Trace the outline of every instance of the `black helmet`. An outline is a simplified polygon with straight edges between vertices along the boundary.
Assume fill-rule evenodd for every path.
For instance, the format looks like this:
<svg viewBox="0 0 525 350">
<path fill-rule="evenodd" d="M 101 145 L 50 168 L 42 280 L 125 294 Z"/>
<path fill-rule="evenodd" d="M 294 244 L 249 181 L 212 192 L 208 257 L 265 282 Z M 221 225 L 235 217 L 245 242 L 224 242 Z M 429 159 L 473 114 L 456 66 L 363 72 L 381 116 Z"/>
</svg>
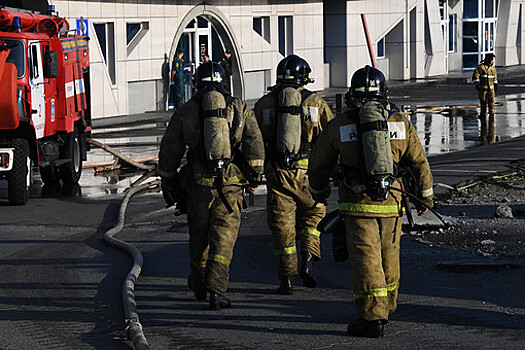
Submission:
<svg viewBox="0 0 525 350">
<path fill-rule="evenodd" d="M 384 74 L 378 69 L 366 65 L 365 67 L 358 70 L 353 74 L 351 81 L 351 86 L 349 92 L 349 97 L 347 93 L 347 98 L 359 99 L 363 98 L 378 97 L 387 99 L 388 88 L 386 84 L 386 80 Z"/>
<path fill-rule="evenodd" d="M 210 61 L 200 65 L 197 69 L 196 74 L 196 88 L 200 89 L 205 86 L 210 85 L 217 84 L 223 86 L 225 83 L 225 75 L 223 67 L 220 64 Z"/>
<path fill-rule="evenodd" d="M 293 85 L 298 86 L 302 86 L 314 81 L 314 79 L 308 77 L 311 70 L 309 64 L 303 59 L 296 55 L 289 55 L 280 61 L 277 67 L 277 84 Z"/>
<path fill-rule="evenodd" d="M 492 53 L 487 53 L 484 58 L 483 62 L 486 64 L 490 64 L 492 60 L 496 59 L 495 58 L 495 55 Z"/>
</svg>

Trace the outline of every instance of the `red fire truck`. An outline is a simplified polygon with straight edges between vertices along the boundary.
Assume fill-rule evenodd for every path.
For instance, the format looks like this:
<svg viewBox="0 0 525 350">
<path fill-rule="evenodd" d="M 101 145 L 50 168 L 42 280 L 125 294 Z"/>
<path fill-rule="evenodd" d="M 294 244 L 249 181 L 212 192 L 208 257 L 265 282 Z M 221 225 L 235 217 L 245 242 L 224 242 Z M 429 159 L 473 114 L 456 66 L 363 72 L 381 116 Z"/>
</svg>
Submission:
<svg viewBox="0 0 525 350">
<path fill-rule="evenodd" d="M 28 201 L 32 164 L 39 165 L 43 183 L 61 181 L 65 184 L 77 183 L 81 175 L 82 161 L 86 159 L 87 146 L 86 137 L 90 137 L 91 131 L 88 37 L 77 34 L 75 30 L 70 30 L 68 22 L 64 18 L 9 9 L 0 7 L 0 179 L 8 180 L 8 196 L 10 204 L 21 205 Z"/>
</svg>

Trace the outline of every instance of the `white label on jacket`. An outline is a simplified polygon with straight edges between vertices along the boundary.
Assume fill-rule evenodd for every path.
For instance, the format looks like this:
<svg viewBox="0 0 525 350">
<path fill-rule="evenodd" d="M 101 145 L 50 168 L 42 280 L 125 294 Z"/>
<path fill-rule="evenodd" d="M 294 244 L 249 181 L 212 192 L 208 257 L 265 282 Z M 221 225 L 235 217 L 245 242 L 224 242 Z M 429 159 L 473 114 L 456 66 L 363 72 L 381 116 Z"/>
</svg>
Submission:
<svg viewBox="0 0 525 350">
<path fill-rule="evenodd" d="M 274 119 L 274 109 L 272 108 L 268 108 L 270 109 L 264 109 L 263 112 L 263 124 L 266 125 L 271 125 L 275 124 Z"/>
<path fill-rule="evenodd" d="M 319 117 L 318 112 L 319 114 L 319 109 L 318 107 L 310 106 L 303 106 L 302 108 L 305 122 L 309 122 L 318 123 L 319 121 Z"/>
<path fill-rule="evenodd" d="M 388 127 L 391 141 L 392 140 L 405 140 L 406 138 L 406 134 L 405 123 L 403 122 L 388 122 Z"/>
<path fill-rule="evenodd" d="M 357 128 L 355 124 L 348 124 L 350 125 L 346 125 L 340 126 L 340 138 L 341 142 L 352 142 L 359 141 L 358 133 L 357 132 Z"/>
</svg>

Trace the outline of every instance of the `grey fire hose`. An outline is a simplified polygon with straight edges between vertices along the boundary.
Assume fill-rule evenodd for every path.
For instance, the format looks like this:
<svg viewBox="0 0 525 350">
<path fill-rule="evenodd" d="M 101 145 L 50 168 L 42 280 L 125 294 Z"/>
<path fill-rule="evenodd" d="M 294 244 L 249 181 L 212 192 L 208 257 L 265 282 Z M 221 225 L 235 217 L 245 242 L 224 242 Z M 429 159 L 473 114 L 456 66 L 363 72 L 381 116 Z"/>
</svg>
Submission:
<svg viewBox="0 0 525 350">
<path fill-rule="evenodd" d="M 141 271 L 143 263 L 143 259 L 142 255 L 138 249 L 132 245 L 123 241 L 114 238 L 124 227 L 126 209 L 132 196 L 140 192 L 148 190 L 158 190 L 160 180 L 154 180 L 136 187 L 131 187 L 121 202 L 117 225 L 107 231 L 104 235 L 104 241 L 110 245 L 128 253 L 133 257 L 133 267 L 129 272 L 124 282 L 122 289 L 122 296 L 125 315 L 126 327 L 129 337 L 132 341 L 136 350 L 150 350 L 149 345 L 144 335 L 137 311 L 137 305 L 135 299 L 135 293 L 134 291 L 135 283 Z"/>
</svg>

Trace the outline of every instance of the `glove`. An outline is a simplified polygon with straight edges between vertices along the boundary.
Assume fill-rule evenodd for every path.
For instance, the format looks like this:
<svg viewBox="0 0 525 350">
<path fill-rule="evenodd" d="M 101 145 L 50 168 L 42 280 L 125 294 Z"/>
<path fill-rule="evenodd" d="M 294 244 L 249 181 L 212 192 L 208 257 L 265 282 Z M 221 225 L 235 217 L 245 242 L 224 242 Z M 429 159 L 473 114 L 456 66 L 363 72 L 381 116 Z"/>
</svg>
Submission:
<svg viewBox="0 0 525 350">
<path fill-rule="evenodd" d="M 475 84 L 475 89 L 479 91 L 480 89 L 480 85 L 479 84 Z"/>
<path fill-rule="evenodd" d="M 328 185 L 325 189 L 320 191 L 314 190 L 310 187 L 310 190 L 313 200 L 319 203 L 325 204 L 326 206 L 327 198 L 329 197 L 330 193 L 330 186 Z"/>
<path fill-rule="evenodd" d="M 174 178 L 170 178 L 162 177 L 161 180 L 161 188 L 164 200 L 165 200 L 167 207 L 167 208 L 173 206 L 177 201 L 176 197 L 176 193 L 174 181 L 175 181 Z"/>
<path fill-rule="evenodd" d="M 185 202 L 186 196 L 182 187 L 180 183 L 180 177 L 177 173 L 177 175 L 169 178 L 165 177 L 161 177 L 161 186 L 163 197 L 167 205 L 167 208 L 175 205 L 176 209 L 175 214 L 176 216 L 181 215 L 187 213 L 186 203 Z"/>
<path fill-rule="evenodd" d="M 343 262 L 349 259 L 348 251 L 346 241 L 346 232 L 343 220 L 339 220 L 338 224 L 338 229 L 333 233 L 332 242 L 332 246 L 333 254 L 335 262 Z"/>
<path fill-rule="evenodd" d="M 498 89 L 498 85 L 496 82 L 494 85 L 494 90 L 496 93 Z"/>
</svg>

